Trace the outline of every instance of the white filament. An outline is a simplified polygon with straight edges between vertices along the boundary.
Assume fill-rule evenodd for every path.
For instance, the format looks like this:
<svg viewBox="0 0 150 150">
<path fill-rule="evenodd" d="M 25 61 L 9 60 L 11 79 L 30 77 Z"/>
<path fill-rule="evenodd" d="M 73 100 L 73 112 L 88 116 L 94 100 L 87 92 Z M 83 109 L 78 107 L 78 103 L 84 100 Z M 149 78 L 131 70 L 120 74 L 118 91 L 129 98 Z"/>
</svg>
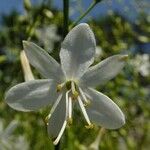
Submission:
<svg viewBox="0 0 150 150">
<path fill-rule="evenodd" d="M 80 87 L 79 86 L 79 90 L 80 92 L 82 97 L 86 104 L 90 103 L 89 102 L 86 97 L 84 93 Z"/>
<path fill-rule="evenodd" d="M 66 113 L 65 118 L 67 121 L 67 118 L 69 110 L 68 104 L 69 102 L 69 92 L 71 91 L 67 91 L 66 94 Z"/>
<path fill-rule="evenodd" d="M 68 104 L 69 108 L 69 114 L 68 115 L 69 119 L 72 119 L 72 100 L 70 96 L 69 98 L 69 106 Z"/>
<path fill-rule="evenodd" d="M 68 111 L 69 108 L 68 107 L 69 97 L 68 99 L 69 95 L 69 92 L 71 91 L 67 91 L 66 94 L 66 112 L 65 119 L 63 123 L 62 127 L 57 137 L 53 143 L 55 145 L 57 145 L 66 127 L 67 123 L 67 117 L 69 109 Z"/>
<path fill-rule="evenodd" d="M 60 131 L 57 137 L 53 143 L 55 145 L 57 145 L 66 127 L 67 123 L 67 121 L 65 119 L 64 122 Z"/>
<path fill-rule="evenodd" d="M 55 110 L 59 103 L 61 99 L 63 94 L 62 93 L 60 94 L 59 95 L 57 99 L 52 107 L 48 116 L 48 118 L 49 120 L 51 116 Z"/>
<path fill-rule="evenodd" d="M 88 124 L 89 125 L 91 125 L 91 122 L 90 121 L 87 113 L 83 103 L 80 97 L 78 95 L 78 101 L 81 109 L 86 121 Z"/>
</svg>

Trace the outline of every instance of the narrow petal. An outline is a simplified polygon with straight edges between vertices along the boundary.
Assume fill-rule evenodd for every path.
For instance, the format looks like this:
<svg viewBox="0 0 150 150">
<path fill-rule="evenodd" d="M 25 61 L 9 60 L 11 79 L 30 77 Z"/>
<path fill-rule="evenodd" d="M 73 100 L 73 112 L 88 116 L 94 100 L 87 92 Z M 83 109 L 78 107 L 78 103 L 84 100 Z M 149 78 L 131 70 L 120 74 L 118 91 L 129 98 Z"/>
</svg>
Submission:
<svg viewBox="0 0 150 150">
<path fill-rule="evenodd" d="M 81 23 L 72 29 L 68 34 L 64 40 L 62 44 L 62 49 L 61 47 L 60 55 L 62 67 L 67 78 L 72 79 L 77 79 L 81 77 L 85 72 L 89 66 L 93 63 L 94 59 L 95 51 L 96 44 L 94 35 L 89 26 L 85 23 Z"/>
<path fill-rule="evenodd" d="M 22 111 L 35 111 L 49 104 L 53 103 L 53 99 L 54 101 L 57 97 L 56 94 L 56 85 L 54 81 L 52 80 L 42 79 L 44 80 L 35 80 L 22 83 L 17 85 L 13 87 L 6 93 L 5 100 L 8 105 L 14 109 Z"/>
<path fill-rule="evenodd" d="M 61 130 L 64 123 L 65 123 L 66 117 L 66 103 L 65 96 L 63 96 L 63 97 L 57 106 L 50 119 L 49 120 L 48 127 L 47 131 L 48 129 L 48 133 L 50 137 L 52 137 L 53 140 L 55 140 L 58 136 Z"/>
<path fill-rule="evenodd" d="M 24 49 L 28 59 L 31 64 L 32 65 L 38 70 L 41 75 L 46 78 L 50 78 L 55 80 L 59 82 L 63 79 L 64 76 L 62 70 L 60 66 L 55 59 L 54 59 L 44 50 L 35 44 L 31 42 L 23 41 L 23 43 Z"/>
<path fill-rule="evenodd" d="M 106 82 L 116 76 L 121 70 L 124 66 L 126 58 L 127 58 L 127 55 L 115 55 L 110 57 L 109 57 L 101 62 L 94 66 L 89 68 L 89 69 L 82 77 L 80 81 L 80 84 L 87 85 L 85 86 L 95 87 Z"/>
<path fill-rule="evenodd" d="M 87 92 L 89 95 L 91 100 L 91 104 L 88 108 L 87 106 L 87 112 L 89 116 L 90 120 L 103 127 L 109 129 L 115 129 L 119 128 L 125 124 L 125 119 L 124 115 L 120 109 L 110 98 L 103 94 L 93 89 L 89 89 Z"/>
</svg>

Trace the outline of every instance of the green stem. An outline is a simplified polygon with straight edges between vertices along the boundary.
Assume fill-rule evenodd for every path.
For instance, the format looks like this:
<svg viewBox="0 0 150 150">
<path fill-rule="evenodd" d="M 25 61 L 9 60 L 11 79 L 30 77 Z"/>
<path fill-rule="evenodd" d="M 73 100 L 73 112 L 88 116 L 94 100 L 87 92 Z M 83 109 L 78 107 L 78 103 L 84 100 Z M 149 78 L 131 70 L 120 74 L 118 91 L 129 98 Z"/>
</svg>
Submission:
<svg viewBox="0 0 150 150">
<path fill-rule="evenodd" d="M 35 17 L 34 16 L 32 23 L 31 21 L 31 26 L 30 24 L 28 31 L 27 29 L 27 34 L 28 36 L 27 41 L 30 41 L 33 35 L 34 35 L 35 29 L 38 25 L 39 23 L 39 19 L 40 17 L 38 13 L 37 13 Z M 46 1 L 43 1 L 43 3 L 40 8 L 39 11 L 42 11 L 43 10 L 44 2 Z"/>
<path fill-rule="evenodd" d="M 28 37 L 27 41 L 31 41 L 30 40 L 33 35 L 35 31 L 35 29 L 38 24 L 38 16 L 34 23 L 30 26 L 29 30 L 27 31 Z"/>
<path fill-rule="evenodd" d="M 54 146 L 54 150 L 60 150 L 60 141 L 58 144 Z"/>
<path fill-rule="evenodd" d="M 94 0 L 86 11 L 87 12 L 84 12 L 73 24 L 69 27 L 72 28 L 78 24 L 90 11 L 94 8 L 96 4 L 100 2 L 102 0 L 96 1 L 98 0 Z"/>
<path fill-rule="evenodd" d="M 63 28 L 64 32 L 63 33 L 63 37 L 65 37 L 66 36 L 68 32 L 69 18 L 69 0 L 63 0 L 63 7 L 64 21 Z"/>
</svg>

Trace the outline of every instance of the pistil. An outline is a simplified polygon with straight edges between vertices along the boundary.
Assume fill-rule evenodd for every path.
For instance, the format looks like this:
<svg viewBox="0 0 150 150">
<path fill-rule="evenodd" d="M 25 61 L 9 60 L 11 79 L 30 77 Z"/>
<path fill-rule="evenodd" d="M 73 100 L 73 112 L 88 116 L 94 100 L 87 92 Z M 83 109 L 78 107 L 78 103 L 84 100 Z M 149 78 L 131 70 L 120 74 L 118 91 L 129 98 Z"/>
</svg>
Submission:
<svg viewBox="0 0 150 150">
<path fill-rule="evenodd" d="M 73 121 L 72 118 L 72 99 L 73 98 L 69 97 L 69 101 L 68 108 L 69 106 L 68 111 L 68 121 L 69 125 L 71 125 Z"/>
<path fill-rule="evenodd" d="M 78 91 L 76 89 L 75 84 L 72 80 L 71 84 L 72 96 L 72 97 L 74 100 L 77 99 L 77 98 L 79 95 Z"/>
</svg>

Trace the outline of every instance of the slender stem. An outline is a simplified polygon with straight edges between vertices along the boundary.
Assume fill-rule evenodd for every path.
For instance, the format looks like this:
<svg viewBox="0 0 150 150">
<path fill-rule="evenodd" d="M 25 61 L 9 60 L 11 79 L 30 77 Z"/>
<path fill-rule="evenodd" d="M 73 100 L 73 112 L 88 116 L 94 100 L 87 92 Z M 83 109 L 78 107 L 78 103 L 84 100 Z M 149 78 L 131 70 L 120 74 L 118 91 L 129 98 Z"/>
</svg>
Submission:
<svg viewBox="0 0 150 150">
<path fill-rule="evenodd" d="M 97 3 L 94 1 L 93 1 L 89 7 L 86 11 L 87 12 L 84 12 L 73 24 L 69 27 L 72 28 L 78 24 L 90 11 L 94 8 Z"/>
<path fill-rule="evenodd" d="M 60 141 L 58 144 L 54 146 L 54 150 L 60 150 Z"/>
<path fill-rule="evenodd" d="M 40 17 L 38 13 L 37 13 L 35 17 L 33 18 L 33 22 L 31 22 L 31 24 L 28 29 L 27 31 L 27 35 L 28 35 L 27 41 L 30 41 L 33 35 L 34 35 L 35 29 L 38 25 L 39 23 L 39 19 Z M 45 1 L 43 1 L 43 3 L 39 11 L 42 11 L 44 5 L 43 5 Z"/>
<path fill-rule="evenodd" d="M 95 5 L 101 1 L 103 0 L 94 0 L 86 11 L 73 23 L 70 27 L 71 28 L 72 28 L 78 24 L 91 10 L 95 7 Z"/>
<path fill-rule="evenodd" d="M 69 0 L 63 0 L 63 8 L 64 20 L 63 31 L 64 29 L 63 33 L 63 37 L 65 37 L 66 36 L 68 32 L 69 18 Z"/>
<path fill-rule="evenodd" d="M 28 29 L 27 32 L 28 37 L 27 41 L 30 41 L 33 35 L 34 35 L 35 29 L 39 23 L 39 17 L 40 17 L 38 13 L 37 13 L 35 17 L 34 17 L 32 22 L 31 23 L 31 24 Z M 39 11 L 42 11 L 43 5 L 42 5 Z"/>
<path fill-rule="evenodd" d="M 38 17 L 37 17 L 34 22 L 30 27 L 27 33 L 28 33 L 28 36 L 27 41 L 31 41 L 30 40 L 33 35 L 35 31 L 35 27 L 37 26 L 38 22 Z"/>
<path fill-rule="evenodd" d="M 96 138 L 93 143 L 90 144 L 89 148 L 94 149 L 99 149 L 99 146 L 102 138 L 106 130 L 104 130 L 106 129 L 102 127 L 99 131 L 99 132 Z"/>
</svg>

